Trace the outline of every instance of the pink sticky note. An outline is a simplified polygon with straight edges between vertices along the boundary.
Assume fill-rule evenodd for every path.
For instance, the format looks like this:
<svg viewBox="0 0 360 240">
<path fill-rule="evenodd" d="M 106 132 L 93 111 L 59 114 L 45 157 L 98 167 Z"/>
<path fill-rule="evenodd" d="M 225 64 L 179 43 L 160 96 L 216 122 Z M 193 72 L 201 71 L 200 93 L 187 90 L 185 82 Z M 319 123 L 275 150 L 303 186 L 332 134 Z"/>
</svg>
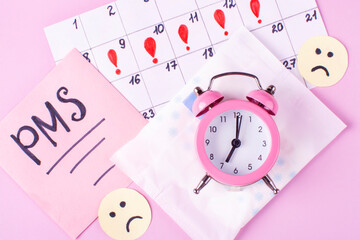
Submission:
<svg viewBox="0 0 360 240">
<path fill-rule="evenodd" d="M 56 66 L 38 86 L 12 111 L 6 116 L 0 124 L 0 165 L 28 194 L 39 206 L 73 238 L 79 236 L 96 218 L 99 205 L 102 199 L 106 194 L 119 187 L 127 187 L 132 181 L 110 162 L 109 158 L 117 149 L 135 136 L 147 122 L 129 102 L 90 64 L 85 60 L 79 52 L 73 50 L 60 64 Z"/>
</svg>

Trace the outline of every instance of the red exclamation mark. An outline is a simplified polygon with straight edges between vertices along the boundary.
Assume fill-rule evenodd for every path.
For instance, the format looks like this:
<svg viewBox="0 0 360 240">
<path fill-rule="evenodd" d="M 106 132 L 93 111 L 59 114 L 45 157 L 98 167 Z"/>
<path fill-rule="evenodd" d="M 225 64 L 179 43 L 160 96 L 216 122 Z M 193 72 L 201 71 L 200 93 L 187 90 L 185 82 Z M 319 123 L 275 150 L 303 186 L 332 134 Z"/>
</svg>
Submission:
<svg viewBox="0 0 360 240">
<path fill-rule="evenodd" d="M 260 7 L 260 4 L 258 0 L 251 0 L 250 5 L 250 7 L 253 13 L 256 17 L 257 18 L 259 18 Z M 260 25 L 262 21 L 260 18 L 258 21 L 258 22 Z"/>
<path fill-rule="evenodd" d="M 151 37 L 150 37 L 146 39 L 144 43 L 144 47 L 147 52 L 153 57 L 153 63 L 155 64 L 159 61 L 157 60 L 159 59 L 155 58 L 156 46 L 156 41 Z"/>
<path fill-rule="evenodd" d="M 214 13 L 214 17 L 217 23 L 224 29 L 225 29 L 225 15 L 223 11 L 219 9 L 217 9 Z M 226 30 L 224 33 L 225 37 L 226 35 L 227 37 L 228 33 Z"/>
<path fill-rule="evenodd" d="M 117 69 L 116 69 L 115 73 L 118 75 L 120 75 L 121 71 L 121 70 L 117 68 L 117 56 L 116 51 L 112 49 L 111 48 L 108 52 L 108 57 L 111 62 Z"/>
<path fill-rule="evenodd" d="M 188 30 L 187 26 L 182 24 L 182 25 L 179 26 L 178 33 L 180 37 L 185 44 L 188 44 Z M 190 49 L 190 47 L 188 46 L 186 46 L 186 50 L 189 51 Z"/>
</svg>

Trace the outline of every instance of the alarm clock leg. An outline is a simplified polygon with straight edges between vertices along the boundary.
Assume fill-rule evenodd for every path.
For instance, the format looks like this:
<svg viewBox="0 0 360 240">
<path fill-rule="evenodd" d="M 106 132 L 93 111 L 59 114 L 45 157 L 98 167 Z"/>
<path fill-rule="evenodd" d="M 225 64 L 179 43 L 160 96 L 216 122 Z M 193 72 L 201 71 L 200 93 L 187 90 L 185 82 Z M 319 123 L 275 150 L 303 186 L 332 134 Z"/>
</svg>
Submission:
<svg viewBox="0 0 360 240">
<path fill-rule="evenodd" d="M 280 191 L 276 186 L 272 179 L 271 179 L 269 175 L 267 175 L 262 178 L 262 179 L 266 184 L 273 192 L 275 194 L 276 194 Z"/>
<path fill-rule="evenodd" d="M 199 194 L 201 190 L 202 189 L 206 186 L 211 179 L 211 177 L 210 176 L 206 174 L 201 180 L 196 188 L 193 190 L 195 194 Z"/>
</svg>

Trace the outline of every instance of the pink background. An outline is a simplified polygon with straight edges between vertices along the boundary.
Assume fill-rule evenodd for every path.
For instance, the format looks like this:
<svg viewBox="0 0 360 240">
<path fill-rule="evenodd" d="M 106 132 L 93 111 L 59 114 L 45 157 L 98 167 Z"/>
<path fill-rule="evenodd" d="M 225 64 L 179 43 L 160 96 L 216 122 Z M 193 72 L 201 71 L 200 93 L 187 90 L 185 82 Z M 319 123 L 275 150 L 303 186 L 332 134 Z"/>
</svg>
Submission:
<svg viewBox="0 0 360 240">
<path fill-rule="evenodd" d="M 317 88 L 313 92 L 348 125 L 347 129 L 323 151 L 272 201 L 239 233 L 237 239 L 328 239 L 360 239 L 359 225 L 360 221 L 360 179 L 357 175 L 360 167 L 360 160 L 357 154 L 360 147 L 358 141 L 360 130 L 360 112 L 358 104 L 360 103 L 360 68 L 358 60 L 360 53 L 360 29 L 357 25 L 360 21 L 358 11 L 360 5 L 357 1 L 317 0 L 318 4 L 329 34 L 343 42 L 349 53 L 349 68 L 344 78 L 337 85 L 326 88 Z M 81 0 L 73 1 L 67 0 L 47 1 L 34 0 L 30 1 L 2 1 L 0 5 L 0 71 L 1 75 L 0 86 L 0 120 L 35 87 L 55 65 L 43 29 L 44 27 L 111 2 L 110 0 L 96 1 Z M 20 188 L 4 171 L 0 168 L 0 239 L 9 240 L 27 239 L 32 240 L 66 240 L 70 239 Z M 163 211 L 151 201 L 153 212 L 153 221 L 142 239 L 190 239 Z M 80 240 L 91 239 L 110 239 L 102 232 L 97 221 L 81 235 Z"/>
</svg>

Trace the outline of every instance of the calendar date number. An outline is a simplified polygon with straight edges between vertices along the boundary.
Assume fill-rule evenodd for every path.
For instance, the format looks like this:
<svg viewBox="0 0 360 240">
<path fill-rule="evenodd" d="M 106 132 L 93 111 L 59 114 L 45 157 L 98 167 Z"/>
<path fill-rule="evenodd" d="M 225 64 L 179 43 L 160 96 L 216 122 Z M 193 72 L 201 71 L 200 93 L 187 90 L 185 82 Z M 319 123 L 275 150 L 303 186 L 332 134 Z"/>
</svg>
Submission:
<svg viewBox="0 0 360 240">
<path fill-rule="evenodd" d="M 296 64 L 296 58 L 294 58 L 287 60 L 283 61 L 283 63 L 284 67 L 288 69 L 289 70 L 291 70 L 295 68 Z"/>
<path fill-rule="evenodd" d="M 175 60 L 173 60 L 171 61 L 166 64 L 166 68 L 169 73 L 171 70 L 175 70 L 178 64 L 177 64 Z"/>
<path fill-rule="evenodd" d="M 310 22 L 314 20 L 317 20 L 317 11 L 315 10 L 311 13 L 307 13 L 305 16 L 306 22 Z"/>
<path fill-rule="evenodd" d="M 149 110 L 143 112 L 142 114 L 144 118 L 148 120 L 153 118 L 155 117 L 155 113 L 153 109 L 149 109 Z"/>
<path fill-rule="evenodd" d="M 283 31 L 284 27 L 282 23 L 280 22 L 276 24 L 273 24 L 272 27 L 272 31 L 273 35 L 274 33 L 278 33 L 282 31 Z"/>
</svg>

